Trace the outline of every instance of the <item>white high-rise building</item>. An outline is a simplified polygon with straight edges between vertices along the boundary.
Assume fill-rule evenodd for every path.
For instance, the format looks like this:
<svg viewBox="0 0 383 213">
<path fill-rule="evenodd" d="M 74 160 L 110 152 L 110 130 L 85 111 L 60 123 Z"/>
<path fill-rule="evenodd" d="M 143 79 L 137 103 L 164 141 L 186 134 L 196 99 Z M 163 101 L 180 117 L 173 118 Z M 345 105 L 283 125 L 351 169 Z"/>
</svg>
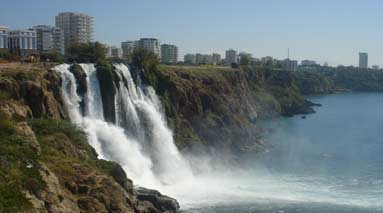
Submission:
<svg viewBox="0 0 383 213">
<path fill-rule="evenodd" d="M 164 44 L 162 45 L 161 46 L 161 62 L 164 63 L 169 63 L 174 64 L 178 62 L 178 48 L 176 45 Z"/>
<path fill-rule="evenodd" d="M 0 49 L 7 49 L 8 47 L 8 28 L 4 26 L 0 26 Z"/>
<path fill-rule="evenodd" d="M 231 65 L 233 63 L 238 63 L 238 56 L 237 51 L 236 51 L 232 49 L 226 51 L 225 60 L 226 65 Z"/>
<path fill-rule="evenodd" d="M 65 54 L 65 44 L 64 31 L 59 28 L 45 25 L 38 25 L 31 28 L 36 31 L 37 45 L 37 49 L 41 54 L 41 52 L 50 51 L 54 51 L 58 52 L 63 55 Z"/>
<path fill-rule="evenodd" d="M 85 43 L 93 41 L 93 17 L 82 13 L 64 12 L 58 14 L 55 18 L 56 23 L 56 27 L 60 28 L 60 29 L 64 30 L 65 40 L 65 47 L 70 48 L 71 44 L 80 43 Z"/>
<path fill-rule="evenodd" d="M 359 68 L 366 68 L 364 69 L 368 68 L 368 53 L 359 53 Z"/>
</svg>

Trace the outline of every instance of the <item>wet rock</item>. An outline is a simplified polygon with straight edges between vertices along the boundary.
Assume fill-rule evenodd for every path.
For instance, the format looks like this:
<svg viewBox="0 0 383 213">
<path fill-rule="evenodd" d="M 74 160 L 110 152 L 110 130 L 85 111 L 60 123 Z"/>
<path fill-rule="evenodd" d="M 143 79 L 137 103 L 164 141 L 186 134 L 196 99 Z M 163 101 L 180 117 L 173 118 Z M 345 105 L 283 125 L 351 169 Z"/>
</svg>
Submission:
<svg viewBox="0 0 383 213">
<path fill-rule="evenodd" d="M 85 72 L 80 65 L 76 64 L 74 64 L 70 67 L 70 71 L 74 76 L 76 80 L 77 86 L 77 93 L 81 96 L 83 96 L 87 91 L 87 80 L 86 82 L 87 76 Z"/>
<path fill-rule="evenodd" d="M 97 77 L 99 81 L 101 94 L 102 97 L 103 109 L 104 116 L 106 121 L 113 123 L 117 122 L 116 121 L 114 98 L 118 88 L 117 89 L 118 84 L 116 84 L 115 79 L 116 74 L 115 76 L 112 65 L 99 64 L 101 65 L 97 65 Z"/>
<path fill-rule="evenodd" d="M 170 197 L 163 195 L 159 192 L 155 190 L 148 189 L 141 187 L 135 189 L 136 191 L 136 198 L 141 201 L 148 201 L 153 204 L 154 207 L 160 212 L 164 212 L 175 213 L 180 207 L 177 201 L 174 199 Z"/>
<path fill-rule="evenodd" d="M 111 174 L 115 181 L 121 185 L 127 192 L 132 193 L 133 193 L 133 184 L 132 180 L 128 179 L 126 174 L 124 170 L 123 170 L 121 166 L 116 163 L 111 171 Z"/>
</svg>

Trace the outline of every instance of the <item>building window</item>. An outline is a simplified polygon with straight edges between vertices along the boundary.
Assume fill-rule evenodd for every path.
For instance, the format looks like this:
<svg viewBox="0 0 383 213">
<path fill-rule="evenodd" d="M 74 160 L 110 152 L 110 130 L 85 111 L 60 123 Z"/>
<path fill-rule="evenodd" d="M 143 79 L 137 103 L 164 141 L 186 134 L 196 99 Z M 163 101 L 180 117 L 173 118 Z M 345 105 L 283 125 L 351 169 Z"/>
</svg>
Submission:
<svg viewBox="0 0 383 213">
<path fill-rule="evenodd" d="M 32 39 L 32 49 L 36 49 L 35 44 L 36 43 L 35 40 L 37 39 L 33 38 Z"/>
<path fill-rule="evenodd" d="M 21 49 L 25 49 L 25 37 L 22 37 L 21 40 L 22 45 L 21 43 Z"/>
<path fill-rule="evenodd" d="M 6 35 L 3 35 L 3 48 L 6 48 L 7 46 L 7 39 Z"/>
</svg>

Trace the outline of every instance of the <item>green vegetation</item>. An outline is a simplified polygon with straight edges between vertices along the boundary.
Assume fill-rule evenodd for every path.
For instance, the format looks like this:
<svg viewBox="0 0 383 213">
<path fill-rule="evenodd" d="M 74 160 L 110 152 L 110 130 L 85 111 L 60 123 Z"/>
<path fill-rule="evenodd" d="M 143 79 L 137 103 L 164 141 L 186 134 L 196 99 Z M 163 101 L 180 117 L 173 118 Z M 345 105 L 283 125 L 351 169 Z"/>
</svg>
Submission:
<svg viewBox="0 0 383 213">
<path fill-rule="evenodd" d="M 132 53 L 130 61 L 131 61 L 132 66 L 136 67 L 140 69 L 144 69 L 146 71 L 151 71 L 156 70 L 156 68 L 160 61 L 159 62 L 159 57 L 153 52 L 148 50 L 139 48 L 135 48 Z"/>
<path fill-rule="evenodd" d="M 1 117 L 0 122 L 0 212 L 18 212 L 27 210 L 31 205 L 24 195 L 23 191 L 28 191 L 33 194 L 37 195 L 42 190 L 46 187 L 39 172 L 39 157 L 34 149 L 32 149 L 27 142 L 17 135 L 16 127 L 16 123 L 10 120 Z"/>
<path fill-rule="evenodd" d="M 4 100 L 8 100 L 13 96 L 7 91 L 0 91 L 0 101 Z"/>
<path fill-rule="evenodd" d="M 252 56 L 250 55 L 252 54 L 244 53 L 240 53 L 240 59 L 239 63 L 241 66 L 245 66 L 250 65 Z"/>
<path fill-rule="evenodd" d="M 7 49 L 0 49 L 0 59 L 10 59 L 15 56 L 14 55 L 14 54 Z"/>
<path fill-rule="evenodd" d="M 333 80 L 337 88 L 341 90 L 343 89 L 347 90 L 360 91 L 383 91 L 383 71 L 377 70 L 373 70 L 353 69 L 339 68 L 335 71 L 325 72 L 323 74 Z"/>
<path fill-rule="evenodd" d="M 64 62 L 64 57 L 59 52 L 55 51 L 50 51 L 48 52 L 44 52 L 40 54 L 40 60 L 42 61 L 46 61 L 62 63 Z"/>
<path fill-rule="evenodd" d="M 29 122 L 36 134 L 41 147 L 41 161 L 45 163 L 58 177 L 61 183 L 65 185 L 72 181 L 81 173 L 103 174 L 109 176 L 122 185 L 128 180 L 125 173 L 117 163 L 103 160 L 98 160 L 96 151 L 88 144 L 86 134 L 79 128 L 68 121 L 48 119 L 34 119 Z"/>
<path fill-rule="evenodd" d="M 302 71 L 304 72 L 296 72 L 294 73 L 296 77 L 297 83 L 298 88 L 299 88 L 301 93 L 305 95 L 318 94 L 325 94 L 332 93 L 335 89 L 334 81 L 332 79 L 325 77 L 325 76 L 315 72 L 308 72 Z"/>
<path fill-rule="evenodd" d="M 106 61 L 106 48 L 101 43 L 97 42 L 88 42 L 90 43 L 85 43 L 75 44 L 71 46 L 67 49 L 67 61 L 73 63 L 71 62 L 82 63 L 100 63 Z"/>
</svg>

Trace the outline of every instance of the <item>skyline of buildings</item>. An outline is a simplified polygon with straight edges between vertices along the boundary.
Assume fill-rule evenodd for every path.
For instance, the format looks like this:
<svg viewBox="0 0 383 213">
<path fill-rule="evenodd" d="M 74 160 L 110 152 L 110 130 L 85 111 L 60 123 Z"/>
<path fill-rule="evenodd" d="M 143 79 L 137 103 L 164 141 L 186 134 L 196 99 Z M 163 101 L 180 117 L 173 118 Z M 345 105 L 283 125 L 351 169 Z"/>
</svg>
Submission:
<svg viewBox="0 0 383 213">
<path fill-rule="evenodd" d="M 64 12 L 60 12 L 55 17 L 55 27 L 47 25 L 36 25 L 26 30 L 9 30 L 9 27 L 0 26 L 0 48 L 7 48 L 18 51 L 21 55 L 25 55 L 37 52 L 41 53 L 52 50 L 64 54 L 67 47 L 74 43 L 81 43 L 93 41 L 93 17 L 84 13 Z M 149 50 L 155 53 L 163 63 L 170 63 L 174 64 L 183 60 L 179 60 L 179 50 L 178 46 L 171 44 L 166 44 L 162 46 L 159 39 L 155 38 L 141 38 L 136 41 L 129 41 L 121 42 L 121 49 L 114 46 L 106 46 L 108 48 L 108 56 L 123 58 L 129 56 L 132 52 L 134 48 L 141 48 Z M 185 62 L 192 64 L 223 64 L 227 65 L 240 62 L 240 53 L 233 49 L 230 49 L 225 51 L 225 57 L 223 61 L 219 53 L 208 54 L 185 54 L 183 58 Z M 285 68 L 296 70 L 298 63 L 296 60 L 284 59 L 286 60 L 280 60 Z M 368 68 L 368 53 L 359 53 L 359 67 L 364 68 Z M 300 66 L 310 66 L 319 65 L 316 61 L 310 60 L 302 60 Z M 375 65 L 371 68 L 375 69 L 379 66 Z M 252 60 L 260 60 L 253 57 Z"/>
</svg>

